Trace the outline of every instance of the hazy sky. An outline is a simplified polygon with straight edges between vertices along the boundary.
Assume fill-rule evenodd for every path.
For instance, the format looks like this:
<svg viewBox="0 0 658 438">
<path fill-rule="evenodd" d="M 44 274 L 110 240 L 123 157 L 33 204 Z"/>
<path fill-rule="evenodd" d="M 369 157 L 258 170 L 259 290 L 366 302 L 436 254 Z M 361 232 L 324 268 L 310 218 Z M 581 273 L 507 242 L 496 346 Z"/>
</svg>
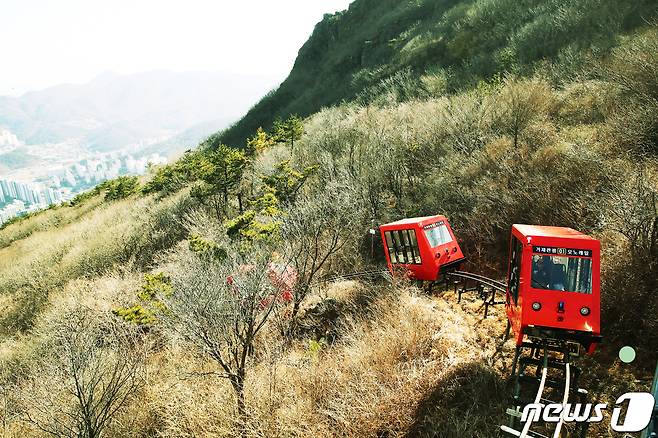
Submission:
<svg viewBox="0 0 658 438">
<path fill-rule="evenodd" d="M 0 95 L 13 95 L 62 83 L 83 83 L 106 71 L 129 73 L 160 69 L 179 71 L 223 71 L 273 76 L 282 80 L 288 73 L 300 48 L 324 14 L 346 9 L 351 0 L 67 0 L 0 0 Z"/>
</svg>

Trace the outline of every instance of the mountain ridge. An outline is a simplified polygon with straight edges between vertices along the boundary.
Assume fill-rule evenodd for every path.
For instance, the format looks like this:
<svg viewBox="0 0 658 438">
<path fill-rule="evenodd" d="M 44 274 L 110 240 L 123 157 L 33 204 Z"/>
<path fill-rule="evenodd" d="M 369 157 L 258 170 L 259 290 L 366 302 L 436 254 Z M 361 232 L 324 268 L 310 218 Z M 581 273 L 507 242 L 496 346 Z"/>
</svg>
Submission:
<svg viewBox="0 0 658 438">
<path fill-rule="evenodd" d="M 530 75 L 547 62 L 556 64 L 557 68 L 579 69 L 589 56 L 602 56 L 618 43 L 618 36 L 644 25 L 658 16 L 658 5 L 651 1 L 578 0 L 567 4 L 554 0 L 444 1 L 422 0 L 392 1 L 356 0 L 345 11 L 325 15 L 301 49 L 289 75 L 277 89 L 267 94 L 236 123 L 221 133 L 217 140 L 230 146 L 243 147 L 246 139 L 260 127 L 268 130 L 276 119 L 295 114 L 305 117 L 326 107 L 378 92 L 376 88 L 383 82 L 394 83 L 414 79 L 422 87 L 423 76 L 429 76 L 429 81 L 440 81 L 440 92 L 451 93 L 471 87 L 498 74 Z"/>
</svg>

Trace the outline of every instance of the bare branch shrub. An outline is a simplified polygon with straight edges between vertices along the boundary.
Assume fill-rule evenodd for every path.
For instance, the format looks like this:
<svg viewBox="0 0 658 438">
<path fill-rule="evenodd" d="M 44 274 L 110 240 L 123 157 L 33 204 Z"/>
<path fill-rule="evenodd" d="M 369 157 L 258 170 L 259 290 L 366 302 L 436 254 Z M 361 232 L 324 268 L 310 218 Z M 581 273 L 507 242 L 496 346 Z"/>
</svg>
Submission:
<svg viewBox="0 0 658 438">
<path fill-rule="evenodd" d="M 143 370 L 146 353 L 146 344 L 134 327 L 129 326 L 111 315 L 94 311 L 89 308 L 82 307 L 53 318 L 47 325 L 49 333 L 43 333 L 47 338 L 39 364 L 27 380 L 19 383 L 23 408 L 22 416 L 26 422 L 42 432 L 55 437 L 78 437 L 93 438 L 103 436 L 110 427 L 117 413 L 126 406 L 129 400 L 136 396 L 143 383 Z"/>
<path fill-rule="evenodd" d="M 603 77 L 616 86 L 622 95 L 613 96 L 613 104 L 614 108 L 608 122 L 615 141 L 619 146 L 630 149 L 641 154 L 658 154 L 658 24 L 653 24 L 649 29 L 615 50 L 608 64 L 603 65 L 602 72 Z"/>
<path fill-rule="evenodd" d="M 658 342 L 658 327 L 655 318 L 638 318 L 638 315 L 651 315 L 658 311 L 658 300 L 655 293 L 658 288 L 658 176 L 655 171 L 656 165 L 649 161 L 648 165 L 633 169 L 621 167 L 627 177 L 618 181 L 618 185 L 608 193 L 607 219 L 609 228 L 624 236 L 625 240 L 619 239 L 618 235 L 608 246 L 608 257 L 604 260 L 603 293 L 602 299 L 604 322 L 618 338 L 622 338 L 624 343 L 635 342 L 639 345 L 655 346 Z M 650 349 L 649 354 L 655 358 L 656 351 Z"/>
<path fill-rule="evenodd" d="M 514 148 L 518 148 L 519 138 L 526 127 L 535 120 L 546 115 L 550 108 L 555 105 L 550 87 L 546 82 L 538 80 L 520 80 L 513 78 L 506 78 L 496 98 L 497 110 L 496 121 L 505 133 L 512 136 Z"/>
<path fill-rule="evenodd" d="M 323 191 L 305 195 L 296 204 L 283 219 L 281 233 L 284 258 L 290 266 L 294 268 L 298 276 L 293 293 L 293 304 L 291 318 L 293 325 L 301 303 L 311 292 L 313 284 L 339 251 L 358 240 L 358 235 L 365 235 L 365 229 L 361 229 L 363 210 L 352 188 L 344 184 L 329 182 Z"/>
<path fill-rule="evenodd" d="M 247 409 L 245 401 L 245 380 L 257 337 L 281 301 L 277 289 L 270 280 L 268 267 L 272 260 L 271 251 L 266 247 L 252 246 L 246 255 L 232 248 L 227 253 L 227 257 L 221 261 L 200 256 L 186 249 L 177 252 L 172 258 L 177 267 L 171 274 L 174 293 L 165 299 L 167 310 L 161 319 L 171 334 L 193 344 L 199 353 L 213 360 L 219 368 L 212 374 L 229 380 L 236 394 L 238 415 L 243 433 L 247 417 Z"/>
</svg>

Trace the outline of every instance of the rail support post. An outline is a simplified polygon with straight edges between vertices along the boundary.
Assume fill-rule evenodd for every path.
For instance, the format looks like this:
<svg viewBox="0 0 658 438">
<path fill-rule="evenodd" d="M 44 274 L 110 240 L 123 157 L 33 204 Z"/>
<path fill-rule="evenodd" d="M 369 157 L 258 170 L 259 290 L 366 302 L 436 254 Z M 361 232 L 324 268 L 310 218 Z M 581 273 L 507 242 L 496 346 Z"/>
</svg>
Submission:
<svg viewBox="0 0 658 438">
<path fill-rule="evenodd" d="M 517 346 L 515 350 L 515 353 L 512 365 L 512 369 L 511 376 L 514 377 L 516 376 L 516 370 L 521 348 L 520 346 Z"/>
</svg>

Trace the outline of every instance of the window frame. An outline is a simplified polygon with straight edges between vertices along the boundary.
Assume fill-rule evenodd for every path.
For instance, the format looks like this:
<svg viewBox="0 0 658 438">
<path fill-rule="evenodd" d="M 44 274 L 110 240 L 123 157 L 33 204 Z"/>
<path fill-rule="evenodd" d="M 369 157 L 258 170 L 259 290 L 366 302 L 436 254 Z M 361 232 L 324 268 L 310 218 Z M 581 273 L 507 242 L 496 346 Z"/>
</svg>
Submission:
<svg viewBox="0 0 658 438">
<path fill-rule="evenodd" d="M 532 256 L 532 263 L 530 275 L 531 280 L 530 283 L 531 288 L 538 291 L 547 291 L 573 293 L 577 293 L 585 295 L 593 295 L 593 261 L 592 257 L 586 257 L 561 254 L 552 254 L 538 253 L 533 251 Z M 549 287 L 536 287 L 535 283 L 540 283 L 535 281 L 535 263 L 534 256 L 544 257 L 557 257 L 566 259 L 566 263 L 555 263 L 553 260 L 549 261 L 555 265 L 565 266 L 564 279 L 564 290 L 556 289 L 551 288 L 552 284 L 548 284 Z M 574 281 L 575 289 L 579 289 L 577 286 L 582 283 L 582 276 L 583 272 L 587 281 L 587 286 L 586 290 L 571 290 L 567 289 L 570 275 L 576 275 Z M 573 273 L 570 272 L 572 268 L 578 270 Z M 550 276 L 553 276 L 552 271 Z"/>
<path fill-rule="evenodd" d="M 385 242 L 387 249 L 389 257 L 390 263 L 393 264 L 397 264 L 397 256 L 394 247 L 393 239 L 391 234 L 389 230 L 384 232 L 385 238 Z"/>
<path fill-rule="evenodd" d="M 416 230 L 412 228 L 407 229 L 391 230 L 384 231 L 384 236 L 391 264 L 414 265 L 422 265 L 422 257 L 418 245 Z"/>
<path fill-rule="evenodd" d="M 443 245 L 449 244 L 455 240 L 448 225 L 445 221 L 442 220 L 425 226 L 423 228 L 424 235 L 431 249 L 437 248 Z M 433 245 L 431 240 L 430 237 L 431 233 L 433 236 L 434 230 L 441 230 L 445 228 L 445 234 L 449 240 L 444 241 L 442 238 L 437 245 Z M 444 237 L 442 231 L 438 231 L 440 237 Z"/>
<path fill-rule="evenodd" d="M 518 300 L 520 288 L 520 283 L 523 261 L 523 244 L 517 236 L 512 235 L 510 245 L 510 251 L 508 269 L 508 288 L 509 294 L 513 299 L 515 307 L 518 304 Z"/>
</svg>

